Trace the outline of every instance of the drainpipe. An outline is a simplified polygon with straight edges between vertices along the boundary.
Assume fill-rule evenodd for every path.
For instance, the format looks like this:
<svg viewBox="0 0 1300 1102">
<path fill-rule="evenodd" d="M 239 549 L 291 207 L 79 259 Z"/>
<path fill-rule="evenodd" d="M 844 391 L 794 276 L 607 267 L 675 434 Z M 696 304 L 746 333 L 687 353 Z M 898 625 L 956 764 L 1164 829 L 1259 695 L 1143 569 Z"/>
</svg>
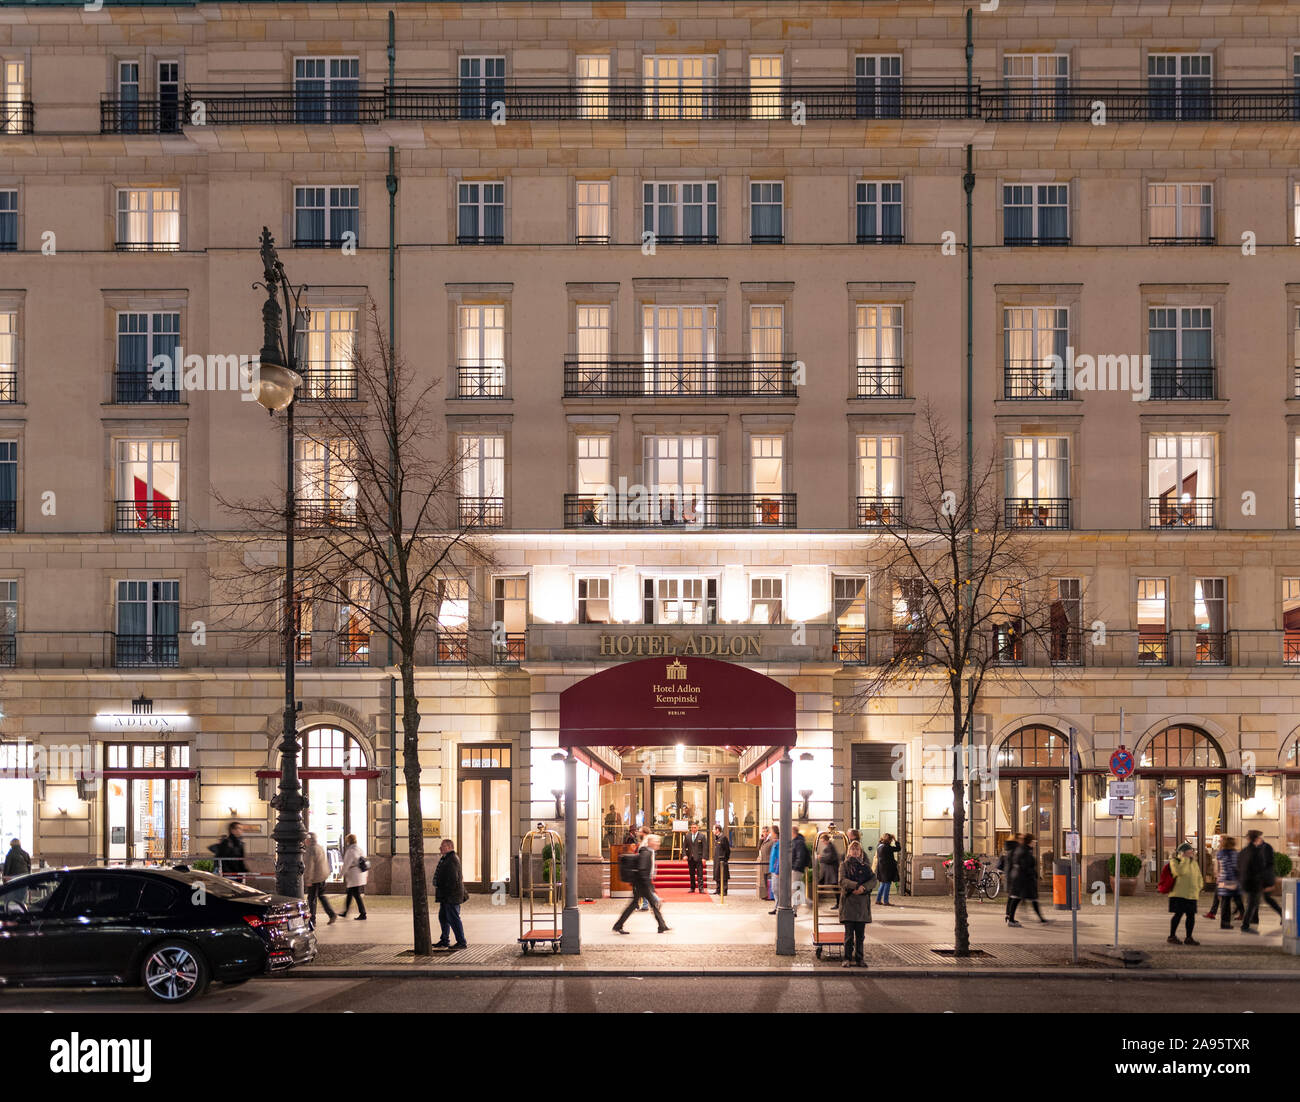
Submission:
<svg viewBox="0 0 1300 1102">
<path fill-rule="evenodd" d="M 973 493 L 973 229 L 972 200 L 975 181 L 972 144 L 966 146 L 966 169 L 963 179 L 966 202 L 966 437 L 965 491 L 967 503 L 972 503 Z M 974 681 L 968 684 L 966 721 L 968 726 L 965 787 L 969 812 L 964 819 L 973 851 L 975 847 L 974 801 L 971 785 L 972 748 L 975 735 L 973 708 L 975 698 Z M 976 117 L 976 104 L 973 74 L 973 9 L 966 10 L 966 42 L 965 47 L 968 117 Z M 973 516 L 968 526 L 966 564 L 968 581 L 973 573 Z M 966 597 L 967 617 L 973 616 L 972 595 L 968 584 Z"/>
<path fill-rule="evenodd" d="M 395 168 L 395 150 L 391 145 L 388 150 L 389 161 L 386 182 L 389 198 L 388 269 L 388 341 L 391 361 L 395 331 L 395 210 L 397 187 Z M 395 862 L 397 854 L 397 780 L 398 776 L 397 747 L 398 741 L 396 707 L 397 684 L 395 676 L 389 675 L 389 683 L 390 773 L 390 855 Z M 388 47 L 389 77 L 386 92 L 386 105 L 391 106 L 395 74 L 395 13 L 390 10 L 388 14 Z M 391 668 L 394 661 L 393 641 L 390 635 L 387 641 L 387 664 Z M 394 459 L 390 446 L 390 462 Z"/>
</svg>

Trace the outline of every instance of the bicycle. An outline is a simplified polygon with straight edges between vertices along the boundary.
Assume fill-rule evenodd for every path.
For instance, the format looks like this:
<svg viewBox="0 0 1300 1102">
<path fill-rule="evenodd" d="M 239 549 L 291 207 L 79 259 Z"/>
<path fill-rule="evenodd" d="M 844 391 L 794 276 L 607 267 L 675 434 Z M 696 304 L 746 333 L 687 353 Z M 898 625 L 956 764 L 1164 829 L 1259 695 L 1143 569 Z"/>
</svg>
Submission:
<svg viewBox="0 0 1300 1102">
<path fill-rule="evenodd" d="M 1002 874 L 988 861 L 982 858 L 966 858 L 964 862 L 964 886 L 966 898 L 971 899 L 978 897 L 982 900 L 994 901 L 1001 893 L 1003 885 Z M 943 863 L 949 881 L 954 879 L 952 860 L 948 859 Z"/>
</svg>

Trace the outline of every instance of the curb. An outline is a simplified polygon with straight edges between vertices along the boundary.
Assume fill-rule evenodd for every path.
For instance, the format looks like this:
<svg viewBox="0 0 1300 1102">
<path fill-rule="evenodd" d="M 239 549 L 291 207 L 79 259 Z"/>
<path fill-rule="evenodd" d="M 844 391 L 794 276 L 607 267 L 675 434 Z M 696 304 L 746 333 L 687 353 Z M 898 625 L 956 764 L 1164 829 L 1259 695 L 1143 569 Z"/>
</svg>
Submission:
<svg viewBox="0 0 1300 1102">
<path fill-rule="evenodd" d="M 967 978 L 1176 980 L 1265 981 L 1300 981 L 1300 972 L 1202 970 L 1198 971 L 1065 966 L 1049 969 L 979 969 L 876 968 L 862 971 L 808 966 L 781 968 L 647 968 L 625 967 L 571 969 L 553 966 L 540 966 L 528 969 L 383 966 L 306 968 L 282 973 L 286 978 L 301 979 L 482 978 L 487 979 L 541 977 L 549 978 L 654 977 L 693 977 L 697 978 L 817 976 L 824 979 L 833 976 L 846 980 L 858 978 L 884 978 L 963 979 Z"/>
</svg>

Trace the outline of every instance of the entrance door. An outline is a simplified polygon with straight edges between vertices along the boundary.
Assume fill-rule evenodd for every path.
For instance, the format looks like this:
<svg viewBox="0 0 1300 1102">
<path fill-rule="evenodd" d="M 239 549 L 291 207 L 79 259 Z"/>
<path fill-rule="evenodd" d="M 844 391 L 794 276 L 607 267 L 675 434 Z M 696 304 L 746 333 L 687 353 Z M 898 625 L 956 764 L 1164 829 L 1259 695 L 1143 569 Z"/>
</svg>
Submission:
<svg viewBox="0 0 1300 1102">
<path fill-rule="evenodd" d="M 369 852 L 366 834 L 366 799 L 367 783 L 365 779 L 334 778 L 313 778 L 303 781 L 304 793 L 309 802 L 307 813 L 307 830 L 316 834 L 318 842 L 326 849 L 331 865 L 331 879 L 341 875 L 341 859 L 347 834 L 355 834 L 363 853 Z"/>
<path fill-rule="evenodd" d="M 1158 881 L 1160 870 L 1179 845 L 1191 842 L 1207 881 L 1213 876 L 1211 849 L 1207 844 L 1208 836 L 1222 832 L 1224 810 L 1226 806 L 1224 780 L 1220 778 L 1157 777 L 1144 780 L 1141 787 L 1142 799 L 1141 811 L 1145 820 L 1148 857 L 1145 870 L 1147 883 L 1153 884 Z"/>
<path fill-rule="evenodd" d="M 459 827 L 458 849 L 462 865 L 463 878 L 468 891 L 491 892 L 493 883 L 509 882 L 512 850 L 511 827 L 511 747 L 495 743 L 487 746 L 461 746 L 460 753 L 458 787 Z"/>
<path fill-rule="evenodd" d="M 853 823 L 860 833 L 864 851 L 874 860 L 874 853 L 882 835 L 891 834 L 897 839 L 901 837 L 899 784 L 894 781 L 871 781 L 859 780 L 855 782 Z"/>
<path fill-rule="evenodd" d="M 708 797 L 708 778 L 704 776 L 688 777 L 653 778 L 651 782 L 651 804 L 653 815 L 652 830 L 665 835 L 671 834 L 673 821 L 682 820 L 699 820 L 702 825 L 709 824 Z"/>
<path fill-rule="evenodd" d="M 0 776 L 0 844 L 7 850 L 10 839 L 17 838 L 21 841 L 23 848 L 30 854 L 34 852 L 34 785 L 31 779 Z"/>
</svg>

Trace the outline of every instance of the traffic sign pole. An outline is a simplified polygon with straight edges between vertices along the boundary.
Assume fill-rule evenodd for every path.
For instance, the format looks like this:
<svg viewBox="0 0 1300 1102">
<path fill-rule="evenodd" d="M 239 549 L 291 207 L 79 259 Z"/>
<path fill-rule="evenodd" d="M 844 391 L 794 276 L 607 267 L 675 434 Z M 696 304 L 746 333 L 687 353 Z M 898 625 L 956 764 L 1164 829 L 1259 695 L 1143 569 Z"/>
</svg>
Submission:
<svg viewBox="0 0 1300 1102">
<path fill-rule="evenodd" d="M 1113 947 L 1119 949 L 1119 889 L 1121 874 L 1121 851 L 1122 817 L 1116 816 L 1115 878 L 1113 887 L 1114 897 L 1114 930 Z M 1119 734 L 1119 747 L 1123 748 L 1125 717 L 1124 709 L 1121 705 L 1120 711 Z"/>
</svg>

